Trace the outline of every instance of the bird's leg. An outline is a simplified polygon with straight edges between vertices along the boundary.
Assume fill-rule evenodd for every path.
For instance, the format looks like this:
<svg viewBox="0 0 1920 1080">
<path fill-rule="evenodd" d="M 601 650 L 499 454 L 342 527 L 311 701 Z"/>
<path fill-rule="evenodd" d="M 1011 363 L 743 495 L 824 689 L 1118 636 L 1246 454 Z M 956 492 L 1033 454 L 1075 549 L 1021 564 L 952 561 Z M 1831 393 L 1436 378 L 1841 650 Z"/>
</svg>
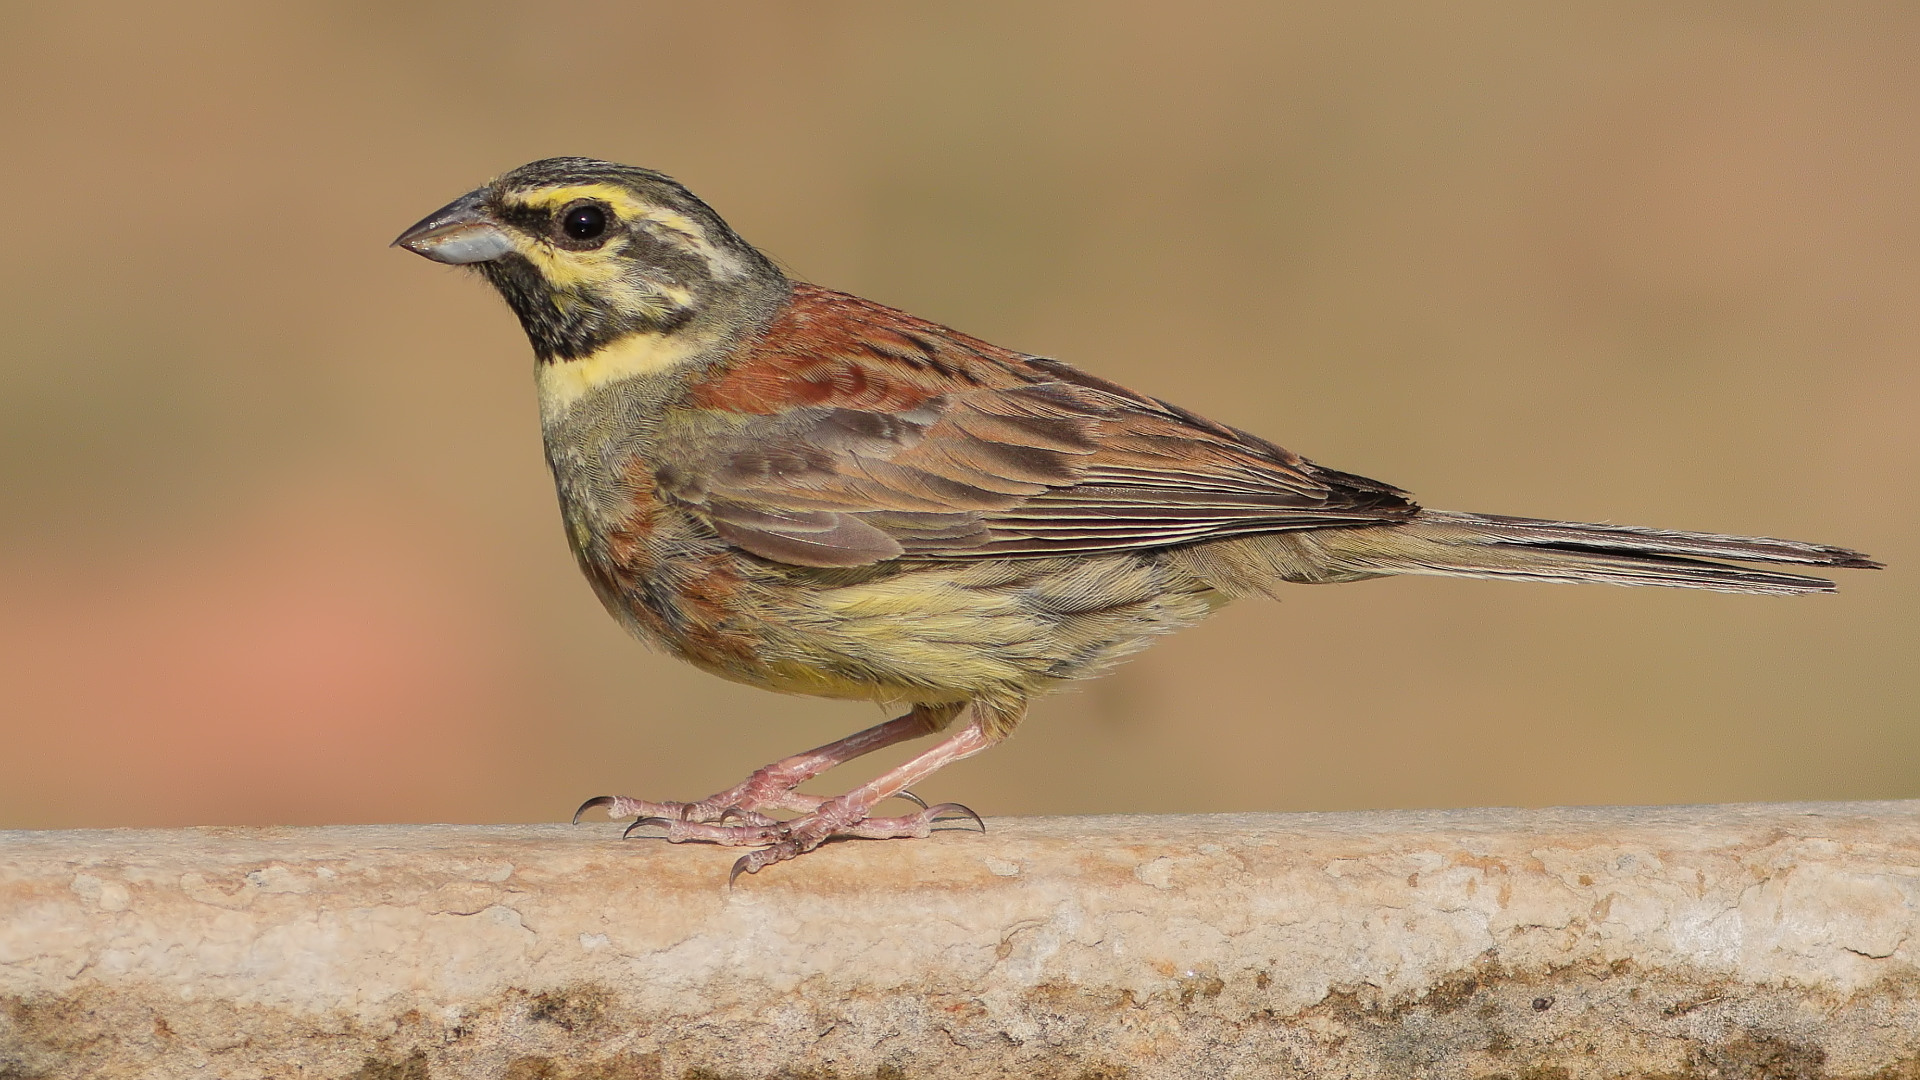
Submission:
<svg viewBox="0 0 1920 1080">
<path fill-rule="evenodd" d="M 676 843 L 692 840 L 739 846 L 768 844 L 738 860 L 729 879 L 805 853 L 834 838 L 890 839 L 927 837 L 936 821 L 968 817 L 985 829 L 977 814 L 960 804 L 945 803 L 923 808 L 916 813 L 899 817 L 871 818 L 872 808 L 945 766 L 986 749 L 1007 735 L 1020 713 L 975 704 L 973 719 L 959 732 L 899 766 L 842 795 L 824 800 L 799 817 L 770 825 L 709 823 L 662 817 L 640 819 L 644 823 L 664 826 L 667 839 Z"/>
<path fill-rule="evenodd" d="M 763 867 L 795 857 L 835 838 L 921 838 L 929 835 L 936 820 L 966 816 L 985 829 L 976 813 L 960 804 L 941 803 L 901 817 L 870 818 L 872 808 L 947 765 L 977 753 L 1000 741 L 983 717 L 977 715 L 964 729 L 901 765 L 840 796 L 825 800 L 812 811 L 783 824 L 769 846 L 750 852 L 735 863 L 729 881 L 743 873 L 756 873 Z M 733 843 L 762 842 L 756 839 L 722 841 Z"/>
<path fill-rule="evenodd" d="M 965 705 L 957 704 L 917 705 L 907 714 L 836 741 L 767 765 L 731 788 L 695 802 L 652 802 L 624 796 L 601 796 L 587 801 L 575 812 L 574 821 L 589 808 L 605 807 L 610 818 L 636 816 L 642 821 L 658 818 L 658 823 L 705 823 L 738 820 L 743 827 L 766 829 L 781 824 L 765 812 L 772 810 L 815 812 L 826 798 L 797 792 L 795 787 L 839 765 L 882 748 L 940 731 L 947 726 Z"/>
</svg>

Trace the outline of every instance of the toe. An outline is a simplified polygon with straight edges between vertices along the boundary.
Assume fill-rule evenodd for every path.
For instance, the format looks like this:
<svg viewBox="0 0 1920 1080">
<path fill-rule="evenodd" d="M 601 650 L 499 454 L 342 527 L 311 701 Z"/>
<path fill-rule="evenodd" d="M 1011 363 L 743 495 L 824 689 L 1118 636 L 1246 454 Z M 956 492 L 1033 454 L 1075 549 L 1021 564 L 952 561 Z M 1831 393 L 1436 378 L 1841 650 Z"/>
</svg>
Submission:
<svg viewBox="0 0 1920 1080">
<path fill-rule="evenodd" d="M 730 846 L 744 846 L 764 844 L 782 839 L 788 834 L 785 824 L 777 822 L 769 825 L 751 824 L 717 824 L 686 820 L 677 817 L 649 816 L 639 818 L 627 827 L 622 838 L 631 837 L 637 830 L 648 827 L 663 828 L 668 842 L 679 843 L 691 841 L 713 843 Z"/>
<path fill-rule="evenodd" d="M 756 874 L 766 866 L 795 858 L 806 849 L 798 843 L 790 839 L 748 853 L 736 860 L 729 874 L 728 883 L 730 889 L 742 873 Z"/>
</svg>

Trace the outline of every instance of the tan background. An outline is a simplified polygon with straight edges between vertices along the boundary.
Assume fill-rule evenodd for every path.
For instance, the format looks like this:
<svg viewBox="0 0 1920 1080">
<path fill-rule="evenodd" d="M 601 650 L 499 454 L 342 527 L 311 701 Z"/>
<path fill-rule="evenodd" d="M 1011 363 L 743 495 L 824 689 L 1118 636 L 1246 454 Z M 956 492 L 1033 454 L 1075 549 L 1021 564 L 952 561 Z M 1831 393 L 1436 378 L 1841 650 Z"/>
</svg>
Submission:
<svg viewBox="0 0 1920 1080">
<path fill-rule="evenodd" d="M 1014 743 L 941 774 L 923 792 L 997 813 L 1920 797 L 1920 422 L 1920 14 L 1901 4 L 1179 5 L 1075 4 L 535 5 L 9 5 L 0 34 L 0 826 L 553 819 L 596 792 L 698 797 L 768 759 L 878 719 L 869 707 L 780 698 L 717 681 L 624 641 L 570 566 L 538 449 L 527 347 L 504 307 L 474 279 L 384 247 L 401 228 L 495 172 L 550 153 L 602 155 L 673 172 L 794 271 L 1129 383 L 1451 508 L 1780 535 L 1860 546 L 1894 565 L 1810 600 L 1411 579 L 1296 591 L 1284 605 L 1249 603 L 1158 647 L 1111 679 L 1043 703 Z"/>
</svg>

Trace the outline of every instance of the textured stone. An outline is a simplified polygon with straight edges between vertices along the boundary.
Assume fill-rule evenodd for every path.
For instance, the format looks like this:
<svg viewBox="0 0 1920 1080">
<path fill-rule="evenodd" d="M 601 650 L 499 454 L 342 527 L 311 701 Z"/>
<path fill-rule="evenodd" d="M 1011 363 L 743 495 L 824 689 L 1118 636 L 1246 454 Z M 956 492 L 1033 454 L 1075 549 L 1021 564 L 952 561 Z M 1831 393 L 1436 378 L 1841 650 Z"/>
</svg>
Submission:
<svg viewBox="0 0 1920 1080">
<path fill-rule="evenodd" d="M 842 1078 L 1406 1076 L 1545 1080 L 1625 1076 L 1705 1078 L 1920 1078 L 1920 802 L 1672 808 L 994 820 L 987 836 L 951 830 L 924 842 L 845 842 L 726 887 L 734 850 L 618 838 L 618 825 L 369 827 L 0 833 L 0 1077 L 318 1077 L 362 1080 L 838 1077 Z"/>
</svg>

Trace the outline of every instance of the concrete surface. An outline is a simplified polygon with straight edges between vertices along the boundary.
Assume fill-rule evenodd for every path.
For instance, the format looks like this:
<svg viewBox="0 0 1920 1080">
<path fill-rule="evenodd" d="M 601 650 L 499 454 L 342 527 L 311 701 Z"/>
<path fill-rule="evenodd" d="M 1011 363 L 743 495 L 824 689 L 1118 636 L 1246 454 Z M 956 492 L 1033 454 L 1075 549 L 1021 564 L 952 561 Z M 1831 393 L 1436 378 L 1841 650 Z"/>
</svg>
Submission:
<svg viewBox="0 0 1920 1080">
<path fill-rule="evenodd" d="M 0 1080 L 61 1077 L 567 1080 L 1048 1077 L 1094 1080 L 1203 1077 L 1714 1078 L 1920 1078 L 1920 802 L 1858 804 L 990 820 L 989 835 L 947 830 L 926 841 L 841 843 L 726 887 L 734 850 L 618 838 L 618 824 L 0 832 Z"/>
</svg>

